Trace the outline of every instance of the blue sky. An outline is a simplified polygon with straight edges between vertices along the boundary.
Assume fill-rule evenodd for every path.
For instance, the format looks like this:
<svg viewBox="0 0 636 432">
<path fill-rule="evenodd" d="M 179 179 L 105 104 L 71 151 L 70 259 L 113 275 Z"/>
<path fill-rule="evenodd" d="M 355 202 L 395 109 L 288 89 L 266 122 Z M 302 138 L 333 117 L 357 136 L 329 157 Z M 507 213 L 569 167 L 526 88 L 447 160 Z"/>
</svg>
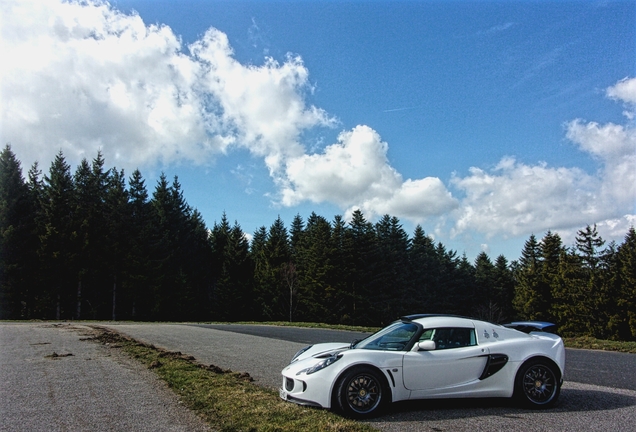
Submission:
<svg viewBox="0 0 636 432">
<path fill-rule="evenodd" d="M 279 2 L 257 1 L 117 1 L 84 5 L 27 0 L 2 3 L 2 35 L 3 61 L 1 139 L 11 145 L 26 170 L 36 159 L 45 171 L 60 148 L 72 164 L 103 151 L 107 166 L 141 170 L 151 192 L 160 173 L 178 176 L 190 205 L 200 210 L 210 227 L 224 212 L 250 235 L 261 225 L 269 227 L 279 214 L 288 227 L 296 213 L 306 219 L 312 211 L 329 219 L 359 207 L 372 222 L 385 213 L 399 217 L 409 235 L 419 222 L 429 235 L 472 260 L 481 251 L 516 259 L 530 233 L 542 237 L 547 230 L 559 232 L 569 246 L 577 230 L 595 222 L 604 238 L 620 242 L 636 218 L 636 136 L 633 119 L 636 105 L 636 4 L 632 2 L 425 1 Z"/>
</svg>

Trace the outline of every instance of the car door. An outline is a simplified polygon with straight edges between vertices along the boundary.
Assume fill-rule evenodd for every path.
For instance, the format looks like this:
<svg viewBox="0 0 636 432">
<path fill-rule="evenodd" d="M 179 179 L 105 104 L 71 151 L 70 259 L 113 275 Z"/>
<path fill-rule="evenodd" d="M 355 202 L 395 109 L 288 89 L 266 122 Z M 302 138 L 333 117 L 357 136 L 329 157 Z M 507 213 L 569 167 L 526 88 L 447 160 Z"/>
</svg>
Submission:
<svg viewBox="0 0 636 432">
<path fill-rule="evenodd" d="M 439 328 L 426 330 L 423 335 L 423 340 L 430 338 L 436 342 L 436 349 L 428 351 L 411 351 L 405 354 L 403 361 L 403 380 L 406 388 L 413 391 L 439 389 L 456 386 L 477 380 L 481 375 L 486 365 L 488 352 L 487 348 L 477 346 L 474 329 Z"/>
</svg>

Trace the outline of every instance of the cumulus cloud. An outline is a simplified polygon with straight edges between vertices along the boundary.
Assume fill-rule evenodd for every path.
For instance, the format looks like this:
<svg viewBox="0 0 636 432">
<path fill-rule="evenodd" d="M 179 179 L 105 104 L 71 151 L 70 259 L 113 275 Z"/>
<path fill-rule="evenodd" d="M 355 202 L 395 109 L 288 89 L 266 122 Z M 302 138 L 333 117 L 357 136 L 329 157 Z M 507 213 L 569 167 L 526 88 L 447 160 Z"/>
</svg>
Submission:
<svg viewBox="0 0 636 432">
<path fill-rule="evenodd" d="M 530 166 L 518 162 L 513 158 L 504 158 L 491 173 L 475 167 L 470 169 L 470 175 L 464 178 L 454 177 L 451 182 L 466 194 L 458 214 L 454 232 L 457 233 L 469 230 L 474 230 L 492 235 L 498 234 L 518 236 L 529 232 L 545 230 L 547 227 L 560 228 L 576 223 L 585 225 L 590 220 L 599 216 L 595 202 L 598 198 L 599 185 L 598 180 L 579 169 L 551 168 L 544 164 Z M 576 217 L 580 217 L 580 221 L 573 221 Z"/>
<path fill-rule="evenodd" d="M 267 165 L 273 175 L 277 173 L 285 159 L 303 154 L 304 149 L 298 141 L 301 131 L 317 125 L 331 125 L 334 121 L 324 111 L 315 107 L 306 107 L 301 90 L 308 87 L 308 73 L 300 57 L 288 55 L 285 63 L 281 64 L 270 58 L 260 67 L 242 65 L 232 57 L 232 52 L 226 35 L 218 30 L 210 28 L 204 36 L 190 47 L 192 53 L 201 68 L 200 85 L 204 93 L 212 96 L 222 111 L 218 120 L 230 131 L 238 145 L 246 147 L 256 155 L 264 157 Z"/>
<path fill-rule="evenodd" d="M 103 1 L 7 0 L 0 3 L 0 12 L 3 18 L 1 46 L 2 142 L 9 143 L 26 166 L 37 160 L 46 164 L 60 149 L 71 162 L 93 157 L 99 149 L 112 164 L 128 169 L 181 162 L 199 164 L 240 147 L 263 160 L 278 191 L 276 198 L 283 207 L 306 202 L 337 204 L 346 214 L 360 208 L 369 219 L 386 213 L 418 223 L 435 218 L 439 228 L 447 219 L 455 223 L 451 233 L 477 232 L 490 236 L 515 236 L 552 229 L 579 227 L 595 222 L 613 232 L 634 223 L 636 195 L 636 137 L 633 124 L 603 124 L 576 119 L 565 125 L 567 139 L 599 162 L 599 172 L 589 174 L 580 169 L 523 164 L 512 157 L 502 159 L 492 171 L 473 167 L 465 177 L 454 175 L 448 188 L 439 178 L 406 179 L 387 161 L 388 144 L 369 126 L 360 125 L 341 133 L 334 144 L 310 152 L 301 141 L 304 132 L 315 127 L 333 127 L 337 121 L 323 110 L 307 103 L 307 96 L 314 92 L 301 57 L 290 54 L 281 61 L 266 57 L 262 65 L 244 65 L 236 60 L 226 34 L 211 27 L 199 40 L 186 47 L 167 25 L 146 25 L 139 15 L 121 13 Z M 625 78 L 606 90 L 606 96 L 626 104 L 628 121 L 632 121 L 636 102 L 636 79 Z M 511 22 L 494 30 L 508 30 Z M 250 179 L 245 186 L 252 191 Z M 240 178 L 240 168 L 233 173 Z"/>
<path fill-rule="evenodd" d="M 609 87 L 606 91 L 607 96 L 613 99 L 617 99 L 630 104 L 636 104 L 636 79 L 627 77 L 618 82 L 613 86 Z"/>
<path fill-rule="evenodd" d="M 602 164 L 600 175 L 601 183 L 599 191 L 601 196 L 596 205 L 603 206 L 614 211 L 618 209 L 632 209 L 636 202 L 636 129 L 619 125 L 612 124 L 600 125 L 594 122 L 590 122 L 586 124 L 578 120 L 569 123 L 567 127 L 567 137 L 582 149 L 600 160 Z"/>
<path fill-rule="evenodd" d="M 262 66 L 244 65 L 237 61 L 226 34 L 212 27 L 197 41 L 186 48 L 168 26 L 145 24 L 138 14 L 123 14 L 104 2 L 61 2 L 56 0 L 28 1 L 4 1 L 2 10 L 5 21 L 2 31 L 3 77 L 2 140 L 10 143 L 24 162 L 49 161 L 60 149 L 71 162 L 93 157 L 99 149 L 108 160 L 121 167 L 130 168 L 179 162 L 204 163 L 214 157 L 240 147 L 263 159 L 276 186 L 280 188 L 280 204 L 291 207 L 304 201 L 336 203 L 346 212 L 359 207 L 370 217 L 386 213 L 420 221 L 431 215 L 441 215 L 458 205 L 439 178 L 405 180 L 387 161 L 388 146 L 370 127 L 360 126 L 340 135 L 337 143 L 326 147 L 322 153 L 309 154 L 299 139 L 303 131 L 318 126 L 333 126 L 337 122 L 321 109 L 306 104 L 305 99 L 313 90 L 309 82 L 309 73 L 299 56 L 288 55 L 282 63 L 267 57 Z"/>
<path fill-rule="evenodd" d="M 309 90 L 308 73 L 300 58 L 291 56 L 282 64 L 268 58 L 261 67 L 242 65 L 235 60 L 226 35 L 212 28 L 201 39 L 186 49 L 168 26 L 145 25 L 140 16 L 121 13 L 104 2 L 62 2 L 54 0 L 10 1 L 2 2 L 2 50 L 3 140 L 11 143 L 27 162 L 51 159 L 60 149 L 71 161 L 94 156 L 100 148 L 106 157 L 121 166 L 142 166 L 182 161 L 202 163 L 234 146 L 243 146 L 265 159 L 271 171 L 277 170 L 283 157 L 303 153 L 297 139 L 303 129 L 333 122 L 323 111 L 304 104 L 303 92 Z"/>
<path fill-rule="evenodd" d="M 609 123 L 604 125 L 577 119 L 566 124 L 566 137 L 580 149 L 598 160 L 601 167 L 597 173 L 589 174 L 577 168 L 550 167 L 546 164 L 530 165 L 517 162 L 514 158 L 504 158 L 490 173 L 478 168 L 471 168 L 469 177 L 453 177 L 452 184 L 465 193 L 453 231 L 455 235 L 472 229 L 489 235 L 519 235 L 551 229 L 566 229 L 596 223 L 612 232 L 622 228 L 624 233 L 633 222 L 636 202 L 636 131 L 633 126 Z M 607 90 L 608 96 L 631 104 L 636 99 L 636 79 L 625 79 Z"/>
<path fill-rule="evenodd" d="M 101 3 L 80 4 L 51 1 L 3 1 L 2 49 L 3 65 L 2 93 L 3 139 L 28 155 L 26 159 L 49 159 L 61 149 L 72 160 L 94 156 L 99 148 L 112 160 L 141 165 L 149 160 L 199 159 L 206 148 L 222 150 L 226 143 L 222 140 L 208 136 L 201 113 L 203 106 L 192 85 L 197 75 L 197 66 L 180 52 L 181 43 L 167 26 L 146 26 L 139 16 L 122 14 Z M 187 146 L 179 145 L 187 137 L 194 144 Z"/>
<path fill-rule="evenodd" d="M 377 132 L 367 126 L 357 126 L 353 130 L 341 133 L 338 138 L 338 142 L 329 146 L 320 154 L 302 155 L 287 162 L 285 184 L 282 190 L 282 204 L 290 206 L 306 200 L 318 203 L 326 201 L 336 203 L 348 213 L 357 208 L 370 217 L 383 214 L 389 214 L 415 221 L 421 221 L 430 216 L 437 216 L 445 213 L 457 206 L 457 202 L 438 178 L 428 178 L 404 181 L 402 177 L 388 162 L 386 154 L 388 149 L 387 143 L 383 142 Z"/>
</svg>

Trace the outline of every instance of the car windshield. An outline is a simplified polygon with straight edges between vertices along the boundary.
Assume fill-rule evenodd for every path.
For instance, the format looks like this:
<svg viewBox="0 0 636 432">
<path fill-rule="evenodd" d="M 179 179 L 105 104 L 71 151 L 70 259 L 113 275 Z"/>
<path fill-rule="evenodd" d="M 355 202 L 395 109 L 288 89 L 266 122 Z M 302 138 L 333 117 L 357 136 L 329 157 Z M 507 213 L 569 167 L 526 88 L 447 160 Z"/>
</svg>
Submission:
<svg viewBox="0 0 636 432">
<path fill-rule="evenodd" d="M 395 351 L 404 350 L 414 335 L 418 330 L 418 326 L 412 323 L 397 322 L 392 324 L 358 343 L 353 347 L 357 349 L 382 350 L 386 350 Z"/>
</svg>

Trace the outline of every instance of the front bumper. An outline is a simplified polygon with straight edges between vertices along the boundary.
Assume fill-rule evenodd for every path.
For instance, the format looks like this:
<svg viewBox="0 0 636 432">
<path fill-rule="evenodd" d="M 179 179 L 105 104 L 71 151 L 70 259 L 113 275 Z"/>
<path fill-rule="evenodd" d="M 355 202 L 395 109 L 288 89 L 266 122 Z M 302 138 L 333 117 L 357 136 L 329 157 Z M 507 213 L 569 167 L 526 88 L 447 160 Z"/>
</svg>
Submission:
<svg viewBox="0 0 636 432">
<path fill-rule="evenodd" d="M 302 405 L 329 409 L 331 406 L 331 387 L 336 378 L 337 368 L 327 368 L 314 374 L 308 375 L 304 373 L 297 374 L 299 367 L 294 364 L 287 367 L 282 374 L 282 381 L 278 396 L 287 401 Z"/>
<path fill-rule="evenodd" d="M 315 402 L 310 401 L 298 398 L 288 393 L 284 388 L 279 388 L 279 394 L 280 398 L 286 401 L 298 404 L 298 405 L 309 406 L 320 408 L 325 408 L 319 404 Z"/>
</svg>

